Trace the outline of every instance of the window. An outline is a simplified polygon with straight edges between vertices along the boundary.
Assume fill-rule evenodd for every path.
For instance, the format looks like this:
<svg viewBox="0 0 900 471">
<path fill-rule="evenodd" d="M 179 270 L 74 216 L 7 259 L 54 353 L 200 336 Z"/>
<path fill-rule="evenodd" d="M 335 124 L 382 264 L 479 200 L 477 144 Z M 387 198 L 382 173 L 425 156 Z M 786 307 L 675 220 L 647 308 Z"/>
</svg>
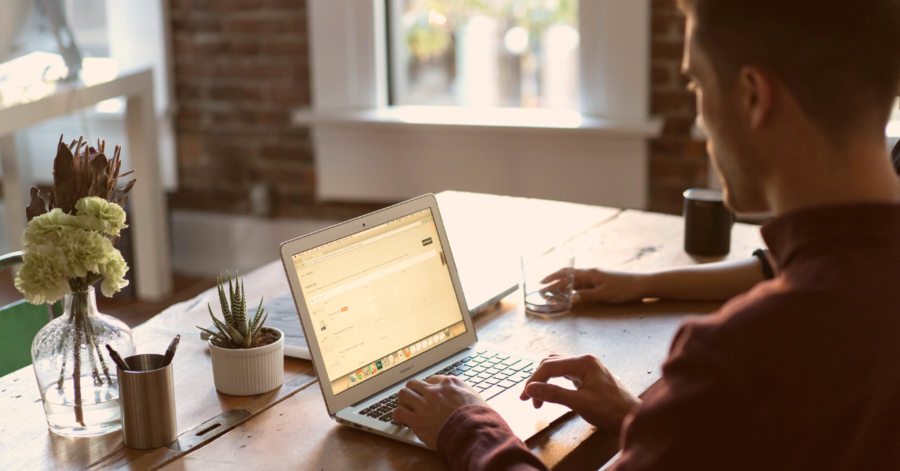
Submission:
<svg viewBox="0 0 900 471">
<path fill-rule="evenodd" d="M 388 0 L 389 13 L 391 105 L 417 105 L 578 109 L 579 99 L 579 57 L 578 0 Z"/>
<path fill-rule="evenodd" d="M 900 99 L 895 99 L 894 104 L 889 122 L 886 130 L 886 134 L 889 139 L 895 139 L 900 138 Z M 895 141 L 891 141 L 892 146 Z"/>
</svg>

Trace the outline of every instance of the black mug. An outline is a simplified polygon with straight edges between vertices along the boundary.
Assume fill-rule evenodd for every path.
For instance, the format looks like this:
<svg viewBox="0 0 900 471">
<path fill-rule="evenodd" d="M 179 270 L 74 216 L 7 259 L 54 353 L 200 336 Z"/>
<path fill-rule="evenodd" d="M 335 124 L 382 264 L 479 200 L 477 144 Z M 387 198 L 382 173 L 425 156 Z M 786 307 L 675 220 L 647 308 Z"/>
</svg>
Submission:
<svg viewBox="0 0 900 471">
<path fill-rule="evenodd" d="M 726 255 L 730 252 L 731 232 L 734 221 L 734 215 L 724 205 L 721 190 L 695 188 L 686 190 L 683 194 L 684 198 L 684 215 L 685 223 L 684 248 L 686 252 L 693 255 L 708 256 L 721 256 Z"/>
</svg>

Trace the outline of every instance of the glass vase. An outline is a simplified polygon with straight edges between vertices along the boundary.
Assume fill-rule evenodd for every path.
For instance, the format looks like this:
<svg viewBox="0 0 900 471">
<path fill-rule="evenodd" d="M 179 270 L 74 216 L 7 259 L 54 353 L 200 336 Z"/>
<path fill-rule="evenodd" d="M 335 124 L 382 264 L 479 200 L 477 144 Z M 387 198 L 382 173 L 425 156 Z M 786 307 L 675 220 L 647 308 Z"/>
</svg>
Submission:
<svg viewBox="0 0 900 471">
<path fill-rule="evenodd" d="M 120 320 L 97 312 L 94 287 L 89 287 L 86 291 L 76 292 L 65 296 L 63 315 L 49 323 L 36 335 L 32 345 L 33 366 L 42 397 L 45 412 L 50 430 L 58 435 L 80 437 L 100 435 L 118 430 L 121 426 L 118 386 L 115 363 L 111 359 L 105 345 L 109 345 L 124 358 L 135 354 L 134 336 L 130 328 Z"/>
</svg>

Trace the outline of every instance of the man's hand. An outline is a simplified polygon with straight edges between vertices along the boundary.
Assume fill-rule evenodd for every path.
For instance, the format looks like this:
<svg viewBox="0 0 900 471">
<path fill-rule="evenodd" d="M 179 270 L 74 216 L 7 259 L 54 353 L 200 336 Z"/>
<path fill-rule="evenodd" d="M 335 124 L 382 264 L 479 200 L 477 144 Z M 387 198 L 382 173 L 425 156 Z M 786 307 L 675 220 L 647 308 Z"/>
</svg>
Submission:
<svg viewBox="0 0 900 471">
<path fill-rule="evenodd" d="M 406 388 L 399 391 L 398 398 L 399 406 L 393 413 L 394 422 L 408 426 L 423 442 L 433 450 L 437 450 L 437 439 L 443 425 L 456 410 L 464 406 L 472 404 L 488 406 L 476 391 L 459 379 L 451 376 L 432 376 L 423 381 L 414 379 L 407 383 Z"/>
<path fill-rule="evenodd" d="M 640 401 L 622 386 L 618 381 L 603 365 L 598 358 L 590 355 L 575 357 L 552 356 L 543 360 L 532 376 L 526 383 L 525 389 L 521 396 L 522 400 L 532 399 L 535 407 L 540 408 L 544 402 L 557 403 L 568 407 L 577 413 L 588 422 L 600 428 L 616 434 L 620 433 L 623 420 Z M 577 389 L 571 390 L 547 383 L 550 378 L 564 377 L 572 381 Z"/>
<path fill-rule="evenodd" d="M 606 271 L 602 271 L 598 269 L 576 269 L 574 273 L 574 292 L 571 298 L 572 303 L 587 302 L 624 303 L 641 300 L 645 296 L 645 277 L 640 274 Z M 564 278 L 572 275 L 571 269 L 565 269 L 553 274 L 541 281 L 546 284 L 558 278 L 561 282 L 567 282 Z"/>
</svg>

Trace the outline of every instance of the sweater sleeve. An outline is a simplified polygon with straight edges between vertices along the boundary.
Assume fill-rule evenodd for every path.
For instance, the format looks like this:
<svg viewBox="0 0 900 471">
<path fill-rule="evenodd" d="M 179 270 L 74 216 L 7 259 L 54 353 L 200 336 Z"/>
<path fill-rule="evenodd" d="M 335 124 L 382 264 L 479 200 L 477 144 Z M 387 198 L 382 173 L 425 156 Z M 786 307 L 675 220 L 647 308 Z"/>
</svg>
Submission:
<svg viewBox="0 0 900 471">
<path fill-rule="evenodd" d="M 492 408 L 475 405 L 470 405 L 461 408 L 450 416 L 439 433 L 437 450 L 438 454 L 451 470 L 464 470 L 477 471 L 482 470 L 547 471 L 547 467 L 516 437 L 503 419 Z"/>
<path fill-rule="evenodd" d="M 719 366 L 714 352 L 704 348 L 704 342 L 695 340 L 689 322 L 676 337 L 670 357 L 663 366 L 663 377 L 647 391 L 642 404 L 626 418 L 624 426 L 624 449 L 620 458 L 611 469 L 618 471 L 639 471 L 681 469 L 689 469 L 698 471 L 726 469 L 736 471 L 766 468 L 757 461 L 765 450 L 759 428 L 754 426 L 752 408 L 719 372 L 726 369 Z"/>
</svg>

